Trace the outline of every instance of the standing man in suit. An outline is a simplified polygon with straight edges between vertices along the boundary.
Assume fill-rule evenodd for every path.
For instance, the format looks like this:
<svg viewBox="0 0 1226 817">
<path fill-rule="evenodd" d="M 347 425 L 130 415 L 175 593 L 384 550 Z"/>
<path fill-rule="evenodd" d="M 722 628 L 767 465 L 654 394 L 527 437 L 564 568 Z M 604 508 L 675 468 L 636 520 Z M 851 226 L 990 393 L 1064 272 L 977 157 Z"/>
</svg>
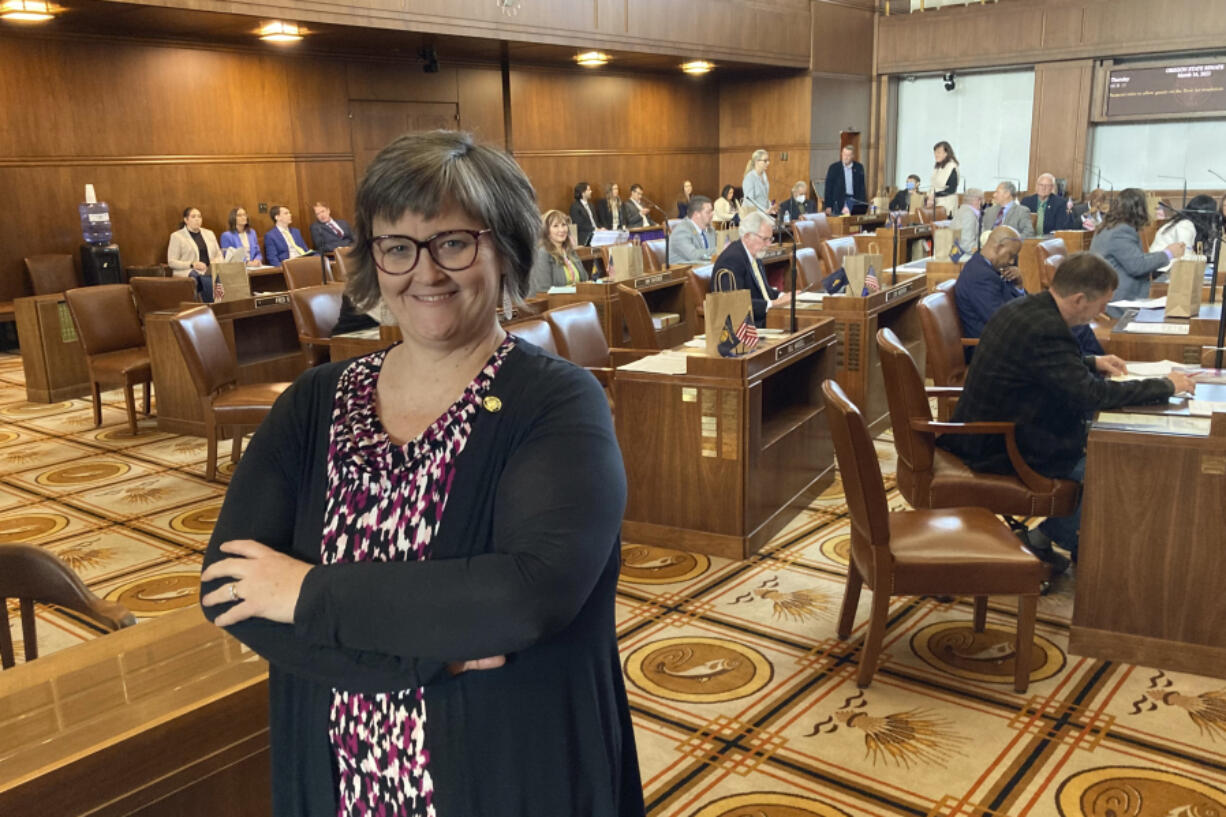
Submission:
<svg viewBox="0 0 1226 817">
<path fill-rule="evenodd" d="M 1035 237 L 1035 230 L 1030 217 L 1031 211 L 1015 200 L 1016 187 L 1012 182 L 1002 181 L 996 188 L 993 198 L 994 204 L 985 211 L 983 220 L 984 230 L 1002 226 L 1012 226 L 1023 239 Z"/>
<path fill-rule="evenodd" d="M 773 219 L 760 211 L 754 211 L 743 218 L 738 228 L 740 239 L 729 243 L 715 261 L 711 282 L 713 292 L 726 284 L 726 275 L 721 283 L 721 270 L 731 271 L 734 281 L 733 289 L 744 289 L 750 292 L 755 325 L 760 328 L 765 326 L 767 309 L 784 305 L 790 301 L 790 294 L 781 292 L 770 286 L 758 261 L 759 257 L 771 242 L 775 225 Z"/>
<path fill-rule="evenodd" d="M 1049 290 L 1009 301 L 997 310 L 985 327 L 952 418 L 955 422 L 999 421 L 1016 423 L 1016 447 L 1027 465 L 1043 476 L 1084 481 L 1089 416 L 1095 411 L 1145 403 L 1164 403 L 1174 394 L 1194 389 L 1192 379 L 1175 371 L 1166 377 L 1118 382 L 1097 375 L 1125 374 L 1125 364 L 1118 356 L 1084 356 L 1071 330 L 1101 313 L 1119 282 L 1115 271 L 1102 258 L 1088 252 L 1071 255 L 1058 267 Z M 972 470 L 1006 474 L 1014 473 L 1003 434 L 949 435 L 939 436 L 936 444 L 960 457 Z M 1071 516 L 1047 519 L 1029 534 L 1029 548 L 1057 572 L 1068 566 L 1065 557 L 1052 551 L 1052 541 L 1076 555 L 1079 540 L 1080 506 Z"/>
<path fill-rule="evenodd" d="M 714 254 L 715 246 L 715 234 L 710 225 L 713 218 L 713 204 L 709 198 L 701 195 L 691 195 L 688 205 L 688 216 L 672 230 L 670 237 L 668 264 L 704 264 L 710 261 Z"/>
<path fill-rule="evenodd" d="M 825 211 L 827 215 L 849 214 L 854 204 L 866 201 L 865 171 L 862 164 L 853 160 L 854 150 L 851 145 L 844 145 L 840 153 L 840 161 L 830 164 L 825 181 Z"/>
<path fill-rule="evenodd" d="M 1037 214 L 1037 234 L 1048 235 L 1057 230 L 1067 230 L 1078 229 L 1074 221 L 1069 200 L 1055 194 L 1056 184 L 1054 175 L 1045 172 L 1036 179 L 1036 193 L 1022 199 L 1021 203 L 1031 212 Z"/>
<path fill-rule="evenodd" d="M 329 206 L 323 202 L 316 202 L 313 208 L 316 220 L 311 226 L 310 230 L 315 250 L 320 253 L 332 252 L 338 247 L 350 246 L 355 240 L 349 224 L 343 220 L 333 218 Z"/>
<path fill-rule="evenodd" d="M 591 185 L 586 182 L 580 182 L 574 186 L 574 200 L 570 208 L 569 215 L 571 220 L 577 227 L 577 235 L 578 243 L 583 246 L 589 246 L 597 223 L 591 204 L 592 190 Z"/>
<path fill-rule="evenodd" d="M 293 217 L 289 208 L 281 205 L 275 205 L 268 211 L 274 225 L 264 236 L 264 256 L 269 266 L 280 266 L 285 260 L 311 254 L 298 229 L 291 226 Z"/>
</svg>

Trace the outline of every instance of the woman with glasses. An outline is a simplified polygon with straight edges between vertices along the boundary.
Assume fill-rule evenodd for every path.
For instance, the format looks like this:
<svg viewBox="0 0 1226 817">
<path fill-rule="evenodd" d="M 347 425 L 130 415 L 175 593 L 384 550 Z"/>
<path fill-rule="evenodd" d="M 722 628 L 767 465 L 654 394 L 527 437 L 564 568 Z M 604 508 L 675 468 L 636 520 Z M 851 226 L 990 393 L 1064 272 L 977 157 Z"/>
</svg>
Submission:
<svg viewBox="0 0 1226 817">
<path fill-rule="evenodd" d="M 570 236 L 570 218 L 559 210 L 550 210 L 545 215 L 530 274 L 529 293 L 544 292 L 555 286 L 572 286 L 581 281 L 589 281 L 589 275 L 575 252 Z"/>
<path fill-rule="evenodd" d="M 627 486 L 605 396 L 591 375 L 503 331 L 495 308 L 526 293 L 539 225 L 535 192 L 513 159 L 458 132 L 437 131 L 402 135 L 375 157 L 358 189 L 349 295 L 361 309 L 382 300 L 398 320 L 405 341 L 391 349 L 307 371 L 280 398 L 236 469 L 206 555 L 201 598 L 207 615 L 268 660 L 274 808 L 276 814 L 519 815 L 643 815 L 644 805 L 614 629 L 614 595 L 619 569 L 619 532 Z"/>
<path fill-rule="evenodd" d="M 759 149 L 754 151 L 746 166 L 742 188 L 744 204 L 751 205 L 762 212 L 773 216 L 777 211 L 777 206 L 770 201 L 769 184 L 766 173 L 770 162 L 769 153 L 764 149 Z"/>
</svg>

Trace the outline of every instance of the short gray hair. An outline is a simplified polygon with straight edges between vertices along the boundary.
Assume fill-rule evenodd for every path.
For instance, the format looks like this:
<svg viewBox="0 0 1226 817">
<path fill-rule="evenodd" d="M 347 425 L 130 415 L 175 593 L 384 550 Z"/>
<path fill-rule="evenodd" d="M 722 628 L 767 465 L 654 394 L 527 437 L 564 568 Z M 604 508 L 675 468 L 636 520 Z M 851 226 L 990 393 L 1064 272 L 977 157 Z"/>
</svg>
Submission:
<svg viewBox="0 0 1226 817">
<path fill-rule="evenodd" d="M 773 232 L 775 226 L 775 222 L 771 217 L 761 211 L 755 211 L 742 218 L 738 229 L 741 237 L 752 234 L 757 234 L 760 230 L 763 224 L 768 224 Z"/>
<path fill-rule="evenodd" d="M 372 224 L 376 218 L 395 222 L 408 212 L 434 219 L 449 204 L 488 229 L 503 271 L 505 291 L 517 302 L 525 295 L 541 225 L 536 194 L 522 169 L 506 154 L 494 148 L 477 144 L 467 132 L 437 130 L 404 134 L 385 146 L 370 164 L 357 190 L 354 223 L 356 240 L 350 256 L 355 264 L 345 289 L 358 309 L 371 309 L 381 300 L 377 270 L 374 264 Z"/>
<path fill-rule="evenodd" d="M 1016 197 L 1017 191 L 1016 185 L 1010 181 L 1001 181 L 997 186 L 998 189 L 1003 188 L 1008 191 L 1011 197 Z"/>
</svg>

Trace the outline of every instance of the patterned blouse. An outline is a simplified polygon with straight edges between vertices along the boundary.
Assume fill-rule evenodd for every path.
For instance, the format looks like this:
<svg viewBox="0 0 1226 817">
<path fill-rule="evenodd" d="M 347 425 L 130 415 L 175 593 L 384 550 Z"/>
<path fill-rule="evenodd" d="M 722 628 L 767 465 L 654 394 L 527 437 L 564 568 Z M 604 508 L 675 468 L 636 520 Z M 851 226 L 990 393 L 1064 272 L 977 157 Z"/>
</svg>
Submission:
<svg viewBox="0 0 1226 817">
<path fill-rule="evenodd" d="M 369 561 L 425 561 L 444 510 L 455 471 L 455 461 L 470 437 L 471 421 L 515 341 L 509 334 L 456 402 L 415 439 L 400 447 L 392 443 L 376 413 L 376 387 L 386 351 L 358 359 L 341 374 L 333 407 L 327 474 L 326 520 L 321 546 L 323 564 Z M 424 749 L 427 714 L 423 688 L 365 695 L 333 688 L 329 732 L 339 784 L 338 815 L 435 816 L 428 752 Z"/>
</svg>

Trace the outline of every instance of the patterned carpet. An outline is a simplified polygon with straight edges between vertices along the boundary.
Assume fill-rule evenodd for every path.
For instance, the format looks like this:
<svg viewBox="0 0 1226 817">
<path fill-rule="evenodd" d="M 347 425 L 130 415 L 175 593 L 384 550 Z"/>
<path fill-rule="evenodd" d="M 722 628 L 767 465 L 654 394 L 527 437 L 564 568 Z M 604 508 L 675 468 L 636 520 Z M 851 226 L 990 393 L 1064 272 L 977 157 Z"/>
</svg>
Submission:
<svg viewBox="0 0 1226 817">
<path fill-rule="evenodd" d="M 1066 652 L 1074 578 L 1062 578 L 1040 605 L 1030 690 L 1021 696 L 1012 692 L 1013 599 L 993 600 L 986 633 L 972 632 L 970 599 L 895 598 L 882 661 L 872 685 L 862 692 L 853 683 L 871 595 L 864 592 L 851 641 L 839 642 L 834 631 L 847 566 L 848 512 L 837 483 L 755 558 L 740 562 L 626 543 L 617 608 L 619 635 L 650 815 L 696 817 L 782 817 L 886 815 L 925 817 L 1019 817 L 1026 815 L 1120 817 L 1207 817 L 1226 813 L 1226 681 L 1081 658 Z M 160 433 L 148 419 L 135 439 L 127 435 L 120 392 L 107 393 L 103 427 L 95 430 L 86 399 L 47 405 L 26 403 L 20 358 L 0 355 L 0 542 L 34 542 L 60 555 L 100 595 L 123 602 L 141 619 L 197 602 L 198 565 L 225 489 L 203 481 L 204 440 Z M 98 635 L 94 627 L 56 609 L 40 609 L 40 646 L 44 654 Z M 893 445 L 885 437 L 877 443 L 883 471 L 893 473 Z"/>
</svg>

